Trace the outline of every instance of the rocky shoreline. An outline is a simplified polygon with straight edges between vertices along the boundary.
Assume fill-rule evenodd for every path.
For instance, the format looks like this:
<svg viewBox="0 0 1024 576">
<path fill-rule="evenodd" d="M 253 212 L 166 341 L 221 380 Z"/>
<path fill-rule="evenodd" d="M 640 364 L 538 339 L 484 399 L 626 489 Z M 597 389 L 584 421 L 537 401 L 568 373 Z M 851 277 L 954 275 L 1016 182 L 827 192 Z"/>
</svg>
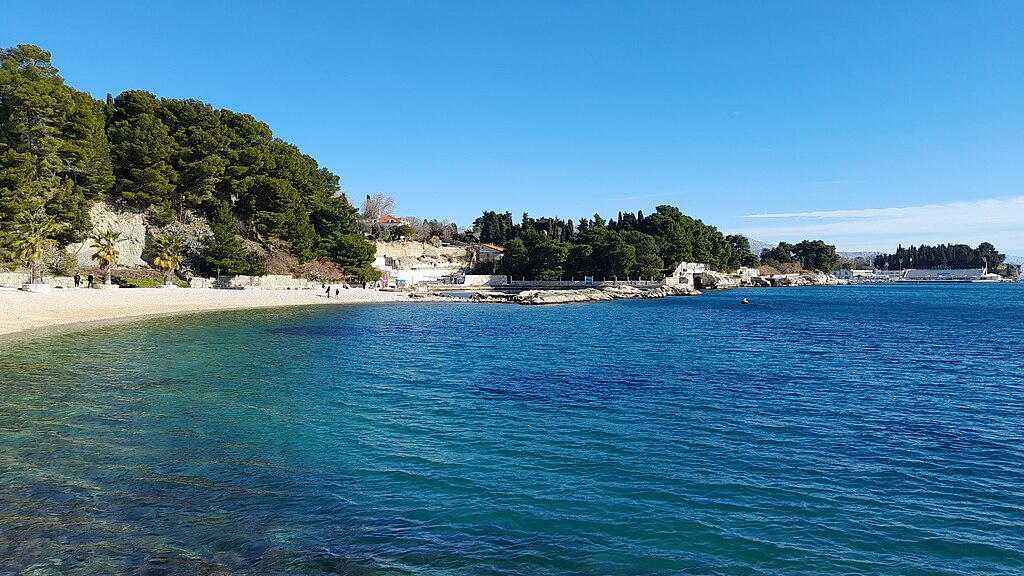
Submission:
<svg viewBox="0 0 1024 576">
<path fill-rule="evenodd" d="M 674 285 L 664 285 L 651 288 L 643 288 L 629 285 L 568 289 L 528 289 L 518 292 L 484 291 L 473 292 L 468 298 L 462 295 L 458 296 L 443 292 L 435 292 L 409 295 L 413 299 L 445 300 L 478 303 L 541 305 L 597 302 L 632 299 L 655 299 L 676 296 L 697 296 L 703 293 L 688 282 Z M 817 272 L 804 272 L 796 274 L 782 274 L 765 277 L 746 278 L 714 272 L 705 272 L 699 276 L 700 285 L 707 290 L 712 290 L 753 287 L 835 286 L 848 283 L 828 274 Z"/>
<path fill-rule="evenodd" d="M 597 302 L 632 299 L 654 299 L 675 296 L 690 296 L 701 295 L 700 291 L 688 285 L 664 286 L 647 289 L 624 285 L 599 288 L 569 289 L 564 290 L 546 289 L 534 289 L 513 293 L 493 291 L 474 292 L 469 298 L 458 297 L 443 293 L 437 293 L 430 295 L 474 303 L 517 304 L 524 305 L 540 305 Z"/>
<path fill-rule="evenodd" d="M 112 291 L 65 288 L 43 295 L 10 289 L 0 290 L 0 309 L 11 311 L 0 319 L 0 335 L 62 325 L 169 314 L 181 314 L 205 311 L 289 306 L 397 302 L 499 303 L 529 305 L 581 303 L 700 295 L 701 291 L 689 283 L 644 288 L 630 285 L 614 285 L 597 288 L 545 289 L 527 289 L 519 292 L 477 291 L 468 296 L 442 292 L 402 292 L 355 289 L 341 290 L 329 299 L 319 290 L 223 290 L 196 288 L 177 290 L 140 288 Z M 736 287 L 834 285 L 846 283 L 828 275 L 809 273 L 754 279 L 758 283 L 739 282 L 736 277 L 711 272 L 701 277 L 701 285 L 706 289 L 724 289 Z"/>
<path fill-rule="evenodd" d="M 695 276 L 700 279 L 700 286 L 704 289 L 724 289 L 746 287 L 785 287 L 808 286 L 832 286 L 849 284 L 847 280 L 841 280 L 830 274 L 817 271 L 803 271 L 798 273 L 784 274 L 778 274 L 767 276 L 743 277 L 715 272 L 704 272 Z"/>
</svg>

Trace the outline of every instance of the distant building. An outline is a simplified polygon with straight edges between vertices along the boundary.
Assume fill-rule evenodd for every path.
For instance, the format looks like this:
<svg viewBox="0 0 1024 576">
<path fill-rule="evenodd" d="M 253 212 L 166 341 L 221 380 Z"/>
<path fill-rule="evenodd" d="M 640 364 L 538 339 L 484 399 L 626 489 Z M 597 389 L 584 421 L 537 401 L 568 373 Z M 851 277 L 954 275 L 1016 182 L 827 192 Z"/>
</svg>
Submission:
<svg viewBox="0 0 1024 576">
<path fill-rule="evenodd" d="M 903 275 L 902 280 L 907 281 L 939 281 L 952 282 L 981 281 L 987 272 L 985 268 L 976 268 L 972 269 L 910 269 L 904 270 L 905 274 Z"/>
<path fill-rule="evenodd" d="M 736 274 L 741 278 L 746 279 L 755 278 L 760 276 L 760 272 L 758 268 L 752 267 L 741 267 L 736 270 Z"/>
<path fill-rule="evenodd" d="M 988 273 L 983 267 L 974 269 L 913 269 L 891 270 L 853 270 L 843 269 L 832 272 L 835 277 L 856 283 L 861 282 L 967 282 L 998 281 L 1003 278 L 999 275 Z"/>
<path fill-rule="evenodd" d="M 489 244 L 477 244 L 473 246 L 474 258 L 475 262 L 479 263 L 490 262 L 498 262 L 502 260 L 505 250 L 504 248 Z"/>
<path fill-rule="evenodd" d="M 709 271 L 711 270 L 706 263 L 700 263 L 686 262 L 684 261 L 679 264 L 672 274 L 675 277 L 680 277 L 685 275 L 698 274 Z"/>
<path fill-rule="evenodd" d="M 877 277 L 884 279 L 893 280 L 897 280 L 902 278 L 905 276 L 906 270 L 875 270 L 874 273 Z"/>
<path fill-rule="evenodd" d="M 372 225 L 377 224 L 386 228 L 391 227 L 396 227 L 410 224 L 407 220 L 388 215 L 377 218 L 363 219 L 359 220 L 360 223 L 372 226 Z"/>
<path fill-rule="evenodd" d="M 874 270 L 847 269 L 841 269 L 831 272 L 838 279 L 851 281 L 864 280 L 872 280 L 881 278 Z"/>
</svg>

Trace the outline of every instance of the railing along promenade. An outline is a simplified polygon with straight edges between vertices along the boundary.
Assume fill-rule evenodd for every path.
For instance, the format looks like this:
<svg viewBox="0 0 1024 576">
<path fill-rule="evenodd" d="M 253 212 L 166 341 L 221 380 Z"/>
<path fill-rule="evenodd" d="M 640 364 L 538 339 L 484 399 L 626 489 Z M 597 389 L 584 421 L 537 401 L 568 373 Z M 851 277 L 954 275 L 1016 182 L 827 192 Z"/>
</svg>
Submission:
<svg viewBox="0 0 1024 576">
<path fill-rule="evenodd" d="M 607 280 L 595 281 L 575 280 L 512 280 L 507 282 L 504 286 L 523 287 L 546 288 L 601 288 L 613 286 L 655 287 L 664 285 L 664 280 L 654 280 L 626 279 L 624 280 Z"/>
</svg>

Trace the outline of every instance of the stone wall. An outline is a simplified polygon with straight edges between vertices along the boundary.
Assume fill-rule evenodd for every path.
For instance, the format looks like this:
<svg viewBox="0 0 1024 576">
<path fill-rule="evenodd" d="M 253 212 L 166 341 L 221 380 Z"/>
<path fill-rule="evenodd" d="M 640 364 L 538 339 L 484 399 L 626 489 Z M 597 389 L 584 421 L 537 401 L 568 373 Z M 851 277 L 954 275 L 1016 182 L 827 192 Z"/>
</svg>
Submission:
<svg viewBox="0 0 1024 576">
<path fill-rule="evenodd" d="M 233 275 L 221 275 L 219 284 L 216 278 L 208 278 L 194 277 L 190 279 L 189 283 L 192 288 L 215 288 L 234 289 L 267 290 L 321 289 L 321 283 L 307 280 L 303 278 L 296 278 L 286 275 L 253 276 Z"/>
<path fill-rule="evenodd" d="M 28 282 L 30 273 L 26 272 L 0 272 L 0 286 L 11 287 L 19 287 L 23 284 Z M 43 283 L 54 286 L 73 287 L 73 278 L 65 276 L 53 276 L 43 273 Z M 83 278 L 81 283 L 85 284 L 85 279 Z"/>
<path fill-rule="evenodd" d="M 503 275 L 465 275 L 465 286 L 469 287 L 476 286 L 504 286 L 507 282 L 507 277 Z"/>
</svg>

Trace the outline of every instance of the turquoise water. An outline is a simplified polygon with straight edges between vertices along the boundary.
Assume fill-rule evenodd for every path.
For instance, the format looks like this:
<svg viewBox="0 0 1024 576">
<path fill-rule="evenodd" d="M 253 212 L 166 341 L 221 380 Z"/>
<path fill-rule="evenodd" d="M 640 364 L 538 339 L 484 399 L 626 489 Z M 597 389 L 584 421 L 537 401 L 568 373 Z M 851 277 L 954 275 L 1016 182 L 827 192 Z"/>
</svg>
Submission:
<svg viewBox="0 0 1024 576">
<path fill-rule="evenodd" d="M 1024 314 L 1022 285 L 875 286 L 710 292 L 701 297 L 550 307 L 455 304 L 324 307 L 169 318 L 0 345 L 0 574 L 638 574 L 1024 574 Z"/>
</svg>

